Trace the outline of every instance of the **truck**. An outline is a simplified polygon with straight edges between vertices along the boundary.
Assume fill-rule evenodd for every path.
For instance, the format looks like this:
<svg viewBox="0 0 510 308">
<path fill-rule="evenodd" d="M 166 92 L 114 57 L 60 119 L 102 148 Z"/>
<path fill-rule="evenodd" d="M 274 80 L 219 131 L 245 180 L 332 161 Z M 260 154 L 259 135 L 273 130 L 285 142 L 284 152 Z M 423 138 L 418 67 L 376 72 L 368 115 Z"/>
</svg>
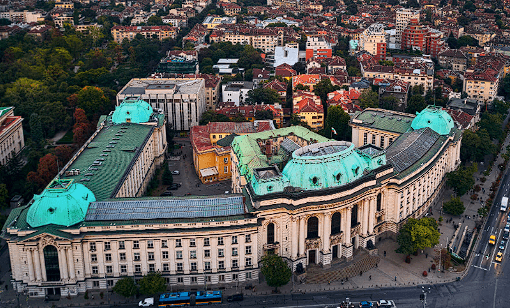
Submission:
<svg viewBox="0 0 510 308">
<path fill-rule="evenodd" d="M 501 204 L 501 208 L 499 209 L 503 212 L 505 212 L 507 210 L 508 204 L 508 197 L 504 196 L 506 197 L 502 197 Z"/>
<path fill-rule="evenodd" d="M 144 300 L 139 302 L 139 307 L 149 307 L 154 305 L 154 298 L 145 298 Z"/>
</svg>

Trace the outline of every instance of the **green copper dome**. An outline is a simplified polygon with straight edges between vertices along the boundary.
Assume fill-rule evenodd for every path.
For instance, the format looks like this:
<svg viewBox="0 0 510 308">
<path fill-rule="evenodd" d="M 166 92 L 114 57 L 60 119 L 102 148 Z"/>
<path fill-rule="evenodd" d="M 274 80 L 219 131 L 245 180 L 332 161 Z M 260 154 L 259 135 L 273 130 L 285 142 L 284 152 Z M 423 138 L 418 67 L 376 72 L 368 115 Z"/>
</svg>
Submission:
<svg viewBox="0 0 510 308">
<path fill-rule="evenodd" d="M 81 184 L 73 183 L 73 180 L 66 180 L 56 179 L 52 181 L 40 195 L 34 195 L 33 202 L 28 211 L 27 216 L 27 223 L 32 227 L 37 227 L 52 224 L 64 226 L 71 226 L 84 220 L 88 207 L 90 203 L 96 201 L 94 194 L 88 188 Z"/>
<path fill-rule="evenodd" d="M 436 132 L 441 135 L 448 135 L 454 126 L 454 122 L 450 115 L 440 107 L 433 106 L 429 106 L 417 114 L 416 118 L 412 122 L 411 127 L 416 130 L 423 128 L 428 127 Z"/>
<path fill-rule="evenodd" d="M 112 121 L 116 124 L 129 123 L 143 123 L 148 122 L 153 112 L 152 106 L 146 102 L 140 99 L 133 98 L 129 99 L 125 99 L 120 105 L 116 107 L 112 117 Z"/>
</svg>

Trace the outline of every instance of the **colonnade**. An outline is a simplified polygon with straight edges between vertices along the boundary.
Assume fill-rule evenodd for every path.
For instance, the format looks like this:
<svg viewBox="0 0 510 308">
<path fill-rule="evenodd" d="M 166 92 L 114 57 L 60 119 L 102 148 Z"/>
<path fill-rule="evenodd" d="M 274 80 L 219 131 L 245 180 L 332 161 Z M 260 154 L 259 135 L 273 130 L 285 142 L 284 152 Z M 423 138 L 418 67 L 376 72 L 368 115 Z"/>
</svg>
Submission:
<svg viewBox="0 0 510 308">
<path fill-rule="evenodd" d="M 43 282 L 48 281 L 44 254 L 43 250 L 36 246 L 37 247 L 30 247 L 26 249 L 28 268 L 28 274 L 30 282 Z M 73 261 L 73 253 L 71 245 L 67 246 L 62 246 L 58 248 L 56 247 L 58 254 L 58 262 L 60 273 L 60 281 L 67 281 L 76 279 L 75 265 Z"/>
</svg>

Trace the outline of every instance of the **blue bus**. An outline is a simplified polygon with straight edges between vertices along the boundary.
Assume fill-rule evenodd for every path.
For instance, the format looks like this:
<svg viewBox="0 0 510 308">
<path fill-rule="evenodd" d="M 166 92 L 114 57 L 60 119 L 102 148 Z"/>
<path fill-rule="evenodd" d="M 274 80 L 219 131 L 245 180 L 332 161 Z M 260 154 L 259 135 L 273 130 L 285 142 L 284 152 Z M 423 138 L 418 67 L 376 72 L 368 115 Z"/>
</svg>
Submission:
<svg viewBox="0 0 510 308">
<path fill-rule="evenodd" d="M 164 308 L 169 307 L 185 306 L 189 306 L 191 301 L 191 297 L 189 292 L 177 292 L 175 293 L 165 293 L 160 295 L 158 307 Z"/>
<path fill-rule="evenodd" d="M 202 305 L 213 304 L 222 303 L 222 291 L 198 291 L 196 297 L 196 305 Z"/>
</svg>

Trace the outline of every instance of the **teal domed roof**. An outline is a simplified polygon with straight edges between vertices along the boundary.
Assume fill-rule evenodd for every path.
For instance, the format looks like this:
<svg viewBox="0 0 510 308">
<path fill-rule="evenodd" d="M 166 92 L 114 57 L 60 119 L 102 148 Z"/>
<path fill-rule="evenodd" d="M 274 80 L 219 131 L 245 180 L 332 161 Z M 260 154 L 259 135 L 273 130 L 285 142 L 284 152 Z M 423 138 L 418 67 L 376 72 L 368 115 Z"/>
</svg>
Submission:
<svg viewBox="0 0 510 308">
<path fill-rule="evenodd" d="M 27 223 L 32 227 L 37 227 L 52 224 L 64 226 L 70 226 L 83 221 L 87 212 L 90 203 L 96 201 L 94 194 L 88 188 L 81 184 L 73 183 L 73 180 L 67 180 L 55 179 L 48 185 L 40 195 L 34 195 L 33 202 L 30 207 L 27 214 Z"/>
<path fill-rule="evenodd" d="M 143 123 L 148 122 L 153 112 L 153 110 L 150 104 L 140 99 L 133 98 L 131 99 L 125 99 L 120 105 L 116 107 L 112 117 L 112 121 L 116 124 L 129 123 Z"/>
<path fill-rule="evenodd" d="M 423 128 L 428 127 L 436 132 L 441 135 L 448 135 L 454 126 L 454 122 L 451 116 L 445 111 L 440 107 L 433 106 L 429 106 L 417 114 L 416 118 L 412 122 L 411 127 L 415 130 Z"/>
<path fill-rule="evenodd" d="M 370 171 L 387 163 L 384 154 L 376 158 L 370 157 L 355 149 L 354 144 L 343 141 L 330 141 L 328 142 L 312 144 L 297 150 L 292 153 L 292 158 L 283 169 L 282 173 L 292 187 L 298 187 L 305 190 L 315 190 L 335 187 L 344 185 L 362 177 L 365 171 Z"/>
</svg>

